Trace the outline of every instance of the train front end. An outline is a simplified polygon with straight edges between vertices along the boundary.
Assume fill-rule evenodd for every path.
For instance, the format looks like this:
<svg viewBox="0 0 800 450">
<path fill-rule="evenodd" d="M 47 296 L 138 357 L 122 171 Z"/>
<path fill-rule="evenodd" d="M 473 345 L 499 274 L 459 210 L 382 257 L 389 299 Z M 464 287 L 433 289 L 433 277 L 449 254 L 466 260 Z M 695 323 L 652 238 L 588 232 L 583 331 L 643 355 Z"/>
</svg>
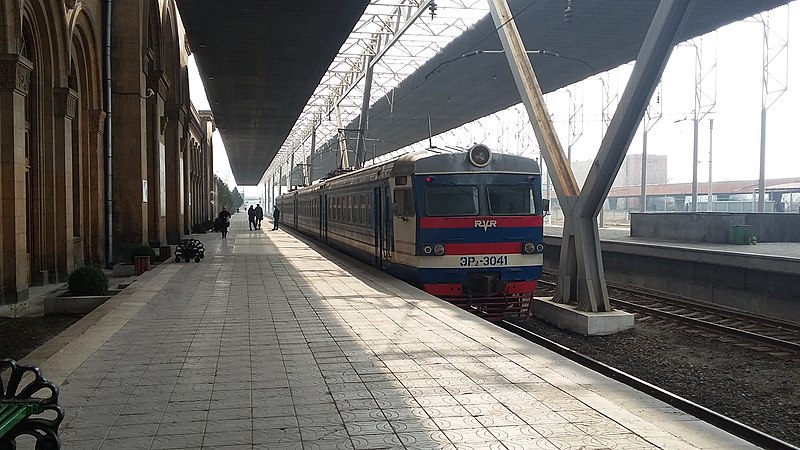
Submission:
<svg viewBox="0 0 800 450">
<path fill-rule="evenodd" d="M 434 160 L 427 169 L 421 164 L 414 180 L 418 211 L 417 255 L 419 283 L 430 293 L 491 320 L 497 320 L 505 316 L 526 316 L 542 269 L 544 245 L 543 240 L 543 205 L 541 191 L 541 175 L 537 161 L 513 155 L 494 154 L 485 146 L 479 145 L 460 155 L 466 161 L 452 160 L 446 170 L 436 171 Z"/>
</svg>

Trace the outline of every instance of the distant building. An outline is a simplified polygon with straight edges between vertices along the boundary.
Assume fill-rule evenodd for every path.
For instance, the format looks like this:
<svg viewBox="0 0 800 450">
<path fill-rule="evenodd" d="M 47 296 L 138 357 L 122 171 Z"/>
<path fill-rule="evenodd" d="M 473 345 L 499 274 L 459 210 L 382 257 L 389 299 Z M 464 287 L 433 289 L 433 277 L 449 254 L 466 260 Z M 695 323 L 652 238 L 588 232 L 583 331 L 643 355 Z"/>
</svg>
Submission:
<svg viewBox="0 0 800 450">
<path fill-rule="evenodd" d="M 626 156 L 612 187 L 637 186 L 641 185 L 642 154 L 631 154 Z M 647 175 L 646 184 L 665 184 L 668 182 L 667 171 L 667 161 L 668 157 L 665 155 L 649 155 L 647 158 Z M 572 163 L 572 169 L 577 181 L 580 186 L 583 186 L 593 162 L 594 161 L 577 161 Z"/>
</svg>

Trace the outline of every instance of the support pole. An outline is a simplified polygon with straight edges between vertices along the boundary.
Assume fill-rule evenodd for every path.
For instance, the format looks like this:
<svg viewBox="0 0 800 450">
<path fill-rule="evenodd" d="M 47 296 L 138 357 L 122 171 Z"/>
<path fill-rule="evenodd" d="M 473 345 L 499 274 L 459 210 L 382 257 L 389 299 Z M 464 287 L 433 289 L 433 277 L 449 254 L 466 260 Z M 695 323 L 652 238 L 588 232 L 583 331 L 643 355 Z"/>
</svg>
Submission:
<svg viewBox="0 0 800 450">
<path fill-rule="evenodd" d="M 709 155 L 708 168 L 709 172 L 708 183 L 708 192 L 707 211 L 710 212 L 714 211 L 713 204 L 713 181 L 712 164 L 713 142 L 713 118 L 709 120 Z"/>
<path fill-rule="evenodd" d="M 767 119 L 767 109 L 762 106 L 761 115 L 760 153 L 759 182 L 758 189 L 757 212 L 761 213 L 765 212 L 765 188 L 766 184 L 765 177 L 766 147 Z"/>
<path fill-rule="evenodd" d="M 313 182 L 314 178 L 313 177 L 313 160 L 315 156 L 316 142 L 316 126 L 312 127 L 311 142 L 311 148 L 309 154 L 309 158 L 307 162 L 308 164 L 308 180 L 307 184 L 310 186 Z"/>
<path fill-rule="evenodd" d="M 347 143 L 344 129 L 342 123 L 341 109 L 337 103 L 335 110 L 338 132 L 338 139 L 340 156 L 339 159 L 339 169 L 344 169 L 350 166 L 348 153 L 347 148 Z"/>
<path fill-rule="evenodd" d="M 646 200 L 647 165 L 647 155 L 648 133 L 648 127 L 646 115 L 643 120 L 644 124 L 643 129 L 643 142 L 641 166 L 640 203 L 639 212 L 646 212 L 647 209 Z"/>
<path fill-rule="evenodd" d="M 365 64 L 366 70 L 364 90 L 364 94 L 362 102 L 362 107 L 359 122 L 358 139 L 357 143 L 356 162 L 356 168 L 362 168 L 364 164 L 366 151 L 365 146 L 365 137 L 364 135 L 368 126 L 368 115 L 370 103 L 371 89 L 373 74 L 373 65 L 372 63 L 373 55 L 368 56 Z"/>
<path fill-rule="evenodd" d="M 695 117 L 693 121 L 693 164 L 692 166 L 693 172 L 691 210 L 693 212 L 697 212 L 698 194 L 698 165 L 699 151 L 698 147 L 699 135 L 699 120 L 697 117 L 697 111 L 695 111 Z"/>
</svg>

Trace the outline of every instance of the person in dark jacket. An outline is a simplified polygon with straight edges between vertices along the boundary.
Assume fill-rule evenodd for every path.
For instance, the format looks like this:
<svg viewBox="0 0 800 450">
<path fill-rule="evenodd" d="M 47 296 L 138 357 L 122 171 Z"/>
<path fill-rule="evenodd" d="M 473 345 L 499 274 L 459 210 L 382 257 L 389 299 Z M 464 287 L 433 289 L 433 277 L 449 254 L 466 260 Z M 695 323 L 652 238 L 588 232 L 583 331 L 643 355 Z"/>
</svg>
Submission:
<svg viewBox="0 0 800 450">
<path fill-rule="evenodd" d="M 257 229 L 255 208 L 251 204 L 248 210 L 249 229 L 252 230 Z"/>
<path fill-rule="evenodd" d="M 257 204 L 254 210 L 255 212 L 256 225 L 256 229 L 261 229 L 261 223 L 263 219 L 264 213 L 263 215 L 263 210 L 259 203 Z"/>
<path fill-rule="evenodd" d="M 230 219 L 231 215 L 224 205 L 218 216 L 220 228 L 222 234 L 222 238 L 225 239 L 227 238 L 228 230 L 230 223 Z"/>
<path fill-rule="evenodd" d="M 273 211 L 272 215 L 274 220 L 274 225 L 272 230 L 278 230 L 279 219 L 281 213 L 280 209 L 276 206 L 275 205 Z"/>
</svg>

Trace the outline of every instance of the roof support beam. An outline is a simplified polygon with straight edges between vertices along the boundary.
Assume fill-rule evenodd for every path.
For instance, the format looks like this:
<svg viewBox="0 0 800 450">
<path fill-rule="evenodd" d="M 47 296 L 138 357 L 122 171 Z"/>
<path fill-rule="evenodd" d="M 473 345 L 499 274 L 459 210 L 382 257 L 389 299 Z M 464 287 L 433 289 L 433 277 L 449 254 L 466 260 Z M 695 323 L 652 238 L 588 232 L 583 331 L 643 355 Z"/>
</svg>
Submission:
<svg viewBox="0 0 800 450">
<path fill-rule="evenodd" d="M 489 0 L 490 11 L 504 49 L 516 85 L 531 122 L 543 158 L 547 165 L 559 203 L 565 215 L 564 233 L 565 238 L 562 242 L 558 289 L 560 294 L 555 297 L 568 300 L 575 291 L 577 279 L 573 275 L 576 271 L 574 241 L 566 239 L 571 223 L 569 217 L 580 194 L 580 190 L 546 108 L 542 91 L 506 0 Z"/>
<path fill-rule="evenodd" d="M 574 234 L 568 237 L 574 242 L 578 281 L 577 301 L 579 309 L 595 311 L 610 311 L 604 275 L 596 220 L 618 173 L 630 144 L 660 79 L 695 0 L 662 0 L 659 4 L 639 52 L 632 72 L 588 176 L 574 210 L 571 230 Z"/>
<path fill-rule="evenodd" d="M 640 50 L 631 76 L 584 185 L 584 192 L 580 191 L 549 119 L 538 83 L 505 0 L 489 0 L 492 16 L 497 27 L 516 83 L 531 120 L 544 159 L 553 177 L 554 187 L 565 216 L 561 252 L 557 301 L 577 303 L 579 309 L 587 311 L 611 311 L 602 264 L 597 219 L 613 182 L 619 170 L 630 143 L 658 82 L 694 0 L 661 0 Z"/>
</svg>

